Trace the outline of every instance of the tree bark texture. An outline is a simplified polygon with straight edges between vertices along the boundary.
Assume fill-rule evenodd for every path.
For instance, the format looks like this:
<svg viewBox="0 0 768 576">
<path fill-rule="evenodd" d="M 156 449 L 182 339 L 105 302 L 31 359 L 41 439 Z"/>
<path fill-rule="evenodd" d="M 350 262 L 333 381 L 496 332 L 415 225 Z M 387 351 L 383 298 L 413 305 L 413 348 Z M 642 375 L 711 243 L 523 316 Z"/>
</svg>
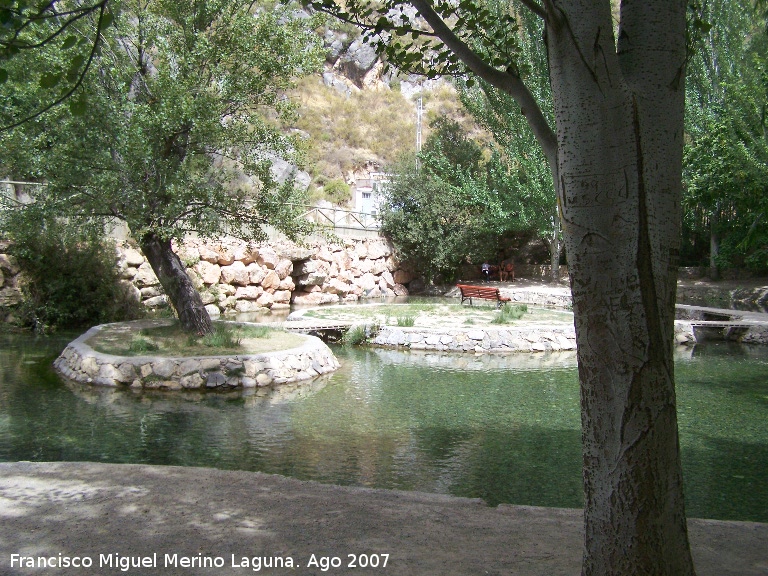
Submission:
<svg viewBox="0 0 768 576">
<path fill-rule="evenodd" d="M 557 0 L 548 4 L 547 35 L 558 147 L 558 188 L 574 306 L 581 391 L 585 505 L 584 575 L 694 575 L 687 534 L 678 439 L 672 350 L 679 238 L 683 133 L 686 2 L 679 0 L 622 1 L 618 39 L 614 35 L 609 1 Z"/>
<path fill-rule="evenodd" d="M 177 314 L 183 329 L 186 331 L 202 335 L 211 332 L 212 328 L 211 319 L 205 308 L 199 293 L 186 273 L 185 268 L 177 254 L 173 251 L 170 240 L 164 240 L 151 232 L 141 239 L 141 248 L 151 266 Z"/>
<path fill-rule="evenodd" d="M 554 224 L 551 237 L 546 239 L 546 243 L 550 254 L 550 263 L 551 267 L 550 274 L 550 281 L 553 283 L 560 283 L 560 256 L 562 248 L 561 233 L 559 214 L 558 217 Z"/>
</svg>

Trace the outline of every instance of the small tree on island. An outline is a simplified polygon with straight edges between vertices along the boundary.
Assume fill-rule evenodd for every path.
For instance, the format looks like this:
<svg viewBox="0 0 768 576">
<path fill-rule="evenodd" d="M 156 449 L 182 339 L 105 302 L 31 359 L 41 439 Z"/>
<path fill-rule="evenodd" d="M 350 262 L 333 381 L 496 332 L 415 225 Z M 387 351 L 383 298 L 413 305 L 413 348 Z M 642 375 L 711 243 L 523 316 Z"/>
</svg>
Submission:
<svg viewBox="0 0 768 576">
<path fill-rule="evenodd" d="M 140 246 L 186 330 L 207 334 L 211 328 L 210 318 L 179 257 L 173 251 L 172 242 L 192 232 L 211 239 L 226 233 L 249 241 L 263 239 L 267 224 L 294 238 L 303 229 L 293 205 L 303 202 L 303 194 L 291 181 L 277 182 L 270 168 L 277 157 L 298 162 L 300 153 L 296 143 L 279 130 L 279 120 L 290 117 L 294 109 L 286 94 L 296 78 L 317 71 L 322 61 L 321 47 L 311 20 L 298 17 L 285 8 L 254 8 L 254 2 L 239 0 L 128 0 L 122 3 L 114 27 L 103 33 L 100 59 L 92 64 L 79 93 L 71 98 L 69 107 L 59 107 L 2 136 L 15 156 L 1 159 L 7 169 L 33 175 L 49 184 L 35 202 L 54 214 L 90 222 L 125 221 Z M 61 69 L 61 51 L 54 49 L 35 53 L 34 61 L 16 57 L 9 65 Z M 36 100 L 46 84 L 27 86 L 9 80 L 0 89 L 21 104 Z"/>
</svg>

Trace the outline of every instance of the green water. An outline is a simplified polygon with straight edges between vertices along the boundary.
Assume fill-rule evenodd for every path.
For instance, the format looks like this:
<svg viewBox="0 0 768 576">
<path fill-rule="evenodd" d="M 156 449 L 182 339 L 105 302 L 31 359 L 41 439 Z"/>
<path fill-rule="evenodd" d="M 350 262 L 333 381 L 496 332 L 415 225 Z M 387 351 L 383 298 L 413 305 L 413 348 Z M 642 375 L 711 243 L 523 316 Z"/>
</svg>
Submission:
<svg viewBox="0 0 768 576">
<path fill-rule="evenodd" d="M 482 498 L 492 505 L 502 502 L 543 506 L 581 507 L 581 465 L 577 374 L 573 354 L 480 357 L 334 348 L 343 365 L 340 371 L 307 384 L 266 394 L 142 393 L 65 384 L 50 369 L 51 361 L 72 335 L 45 341 L 24 335 L 0 336 L 0 460 L 78 460 L 200 466 L 263 471 L 329 483 L 436 492 Z M 689 516 L 768 522 L 768 347 L 744 347 L 713 342 L 679 358 L 676 365 L 682 451 Z"/>
</svg>

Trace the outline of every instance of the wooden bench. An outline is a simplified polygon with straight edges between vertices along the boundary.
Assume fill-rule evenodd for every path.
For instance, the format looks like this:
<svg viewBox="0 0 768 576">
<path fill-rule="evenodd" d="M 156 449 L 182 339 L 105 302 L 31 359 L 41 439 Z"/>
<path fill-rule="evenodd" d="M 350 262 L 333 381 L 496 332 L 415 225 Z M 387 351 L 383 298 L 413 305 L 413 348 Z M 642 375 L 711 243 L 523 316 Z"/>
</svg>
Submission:
<svg viewBox="0 0 768 576">
<path fill-rule="evenodd" d="M 460 290 L 461 294 L 461 303 L 468 299 L 472 306 L 472 299 L 475 298 L 491 300 L 495 300 L 497 303 L 497 307 L 501 307 L 503 303 L 508 302 L 512 299 L 508 297 L 501 296 L 498 288 L 458 284 L 457 286 Z"/>
</svg>

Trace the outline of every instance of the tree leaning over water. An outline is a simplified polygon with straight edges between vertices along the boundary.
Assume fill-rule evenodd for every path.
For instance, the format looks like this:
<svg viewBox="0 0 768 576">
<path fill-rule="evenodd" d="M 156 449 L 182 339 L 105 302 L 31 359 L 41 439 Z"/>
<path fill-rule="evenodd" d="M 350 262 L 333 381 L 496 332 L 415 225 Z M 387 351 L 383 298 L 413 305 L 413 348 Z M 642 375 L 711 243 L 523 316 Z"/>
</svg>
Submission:
<svg viewBox="0 0 768 576">
<path fill-rule="evenodd" d="M 680 225 L 685 69 L 688 55 L 685 0 L 622 1 L 614 15 L 610 0 L 522 0 L 512 3 L 505 17 L 495 19 L 480 1 L 423 1 L 337 4 L 332 0 L 318 0 L 312 5 L 366 29 L 366 36 L 397 65 L 429 75 L 470 73 L 514 98 L 546 157 L 556 186 L 568 262 L 577 337 L 581 398 L 585 508 L 584 575 L 634 574 L 686 576 L 694 573 L 687 532 L 678 439 L 672 349 Z M 518 60 L 516 11 L 528 10 L 544 22 L 554 120 L 552 127 L 525 81 Z M 486 51 L 472 50 L 480 42 Z"/>
<path fill-rule="evenodd" d="M 286 92 L 296 78 L 316 71 L 323 60 L 318 38 L 312 29 L 313 22 L 298 18 L 285 8 L 255 8 L 253 2 L 241 0 L 127 0 L 121 3 L 114 27 L 102 39 L 101 56 L 91 69 L 76 100 L 85 104 L 81 109 L 60 107 L 4 136 L 17 158 L 2 158 L 5 166 L 23 166 L 23 171 L 49 183 L 36 201 L 55 213 L 92 222 L 119 220 L 126 222 L 152 267 L 185 328 L 202 334 L 210 330 L 210 319 L 179 257 L 172 251 L 172 243 L 191 231 L 208 238 L 227 233 L 250 241 L 264 238 L 267 224 L 293 237 L 302 228 L 291 205 L 303 199 L 291 180 L 278 183 L 270 170 L 273 159 L 299 160 L 297 144 L 278 129 L 278 120 L 294 113 Z M 39 54 L 55 64 L 58 52 Z M 1 89 L 22 91 L 26 88 L 8 83 Z"/>
</svg>

